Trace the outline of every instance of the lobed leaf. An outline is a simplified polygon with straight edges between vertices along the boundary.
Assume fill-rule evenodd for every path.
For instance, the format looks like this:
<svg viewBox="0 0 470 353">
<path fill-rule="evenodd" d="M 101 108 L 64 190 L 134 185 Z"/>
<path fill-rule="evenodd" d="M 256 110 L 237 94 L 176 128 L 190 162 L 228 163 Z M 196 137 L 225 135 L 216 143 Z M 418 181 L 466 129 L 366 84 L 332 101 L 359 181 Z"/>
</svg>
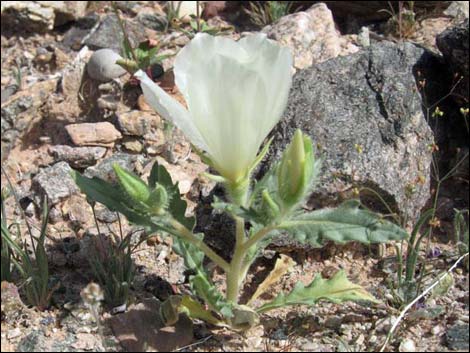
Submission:
<svg viewBox="0 0 470 353">
<path fill-rule="evenodd" d="M 392 240 L 401 240 L 408 236 L 407 232 L 399 226 L 392 223 L 369 211 L 365 210 L 359 208 L 360 202 L 353 200 L 344 203 L 338 208 L 320 210 L 302 214 L 294 217 L 281 223 L 278 229 L 287 231 L 288 234 L 301 243 L 308 243 L 315 247 L 321 247 L 326 241 L 330 240 L 339 243 L 344 243 L 350 241 L 355 241 L 368 244 L 386 242 Z"/>
<path fill-rule="evenodd" d="M 373 297 L 362 287 L 353 283 L 348 280 L 344 271 L 339 271 L 330 279 L 323 279 L 320 275 L 316 275 L 314 279 L 308 286 L 304 286 L 302 283 L 298 283 L 290 293 L 286 294 L 281 293 L 272 301 L 258 308 L 256 312 L 261 313 L 274 309 L 290 305 L 313 305 L 322 300 L 326 300 L 335 303 L 340 303 L 346 301 L 364 301 L 377 302 L 377 300 Z"/>
</svg>

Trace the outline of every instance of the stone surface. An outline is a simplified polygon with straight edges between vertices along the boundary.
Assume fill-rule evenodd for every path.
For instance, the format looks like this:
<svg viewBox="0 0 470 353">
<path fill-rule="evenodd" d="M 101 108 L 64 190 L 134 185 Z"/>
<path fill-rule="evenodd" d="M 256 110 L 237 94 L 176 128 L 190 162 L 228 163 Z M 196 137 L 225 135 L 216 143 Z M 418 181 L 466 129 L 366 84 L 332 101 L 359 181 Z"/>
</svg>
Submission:
<svg viewBox="0 0 470 353">
<path fill-rule="evenodd" d="M 113 164 L 117 163 L 123 168 L 131 171 L 135 171 L 140 168 L 142 161 L 142 157 L 135 155 L 123 153 L 116 153 L 111 156 L 103 160 L 97 165 L 86 169 L 84 174 L 88 177 L 97 177 L 106 180 L 111 181 L 115 181 L 115 175 L 113 167 Z"/>
<path fill-rule="evenodd" d="M 38 112 L 39 108 L 43 105 L 48 96 L 56 89 L 58 80 L 55 78 L 39 82 L 15 94 L 1 104 L 1 160 L 4 161 L 15 142 L 24 135 L 32 124 L 40 115 Z"/>
<path fill-rule="evenodd" d="M 347 55 L 359 51 L 358 47 L 353 44 L 343 37 L 335 27 L 335 23 L 331 11 L 322 3 L 313 5 L 309 10 L 298 12 L 283 17 L 273 24 L 263 28 L 262 32 L 267 34 L 269 38 L 273 39 L 290 48 L 294 58 L 294 67 L 297 69 L 302 69 L 340 55 Z"/>
<path fill-rule="evenodd" d="M 181 314 L 177 323 L 173 326 L 169 326 L 165 327 L 158 314 L 160 306 L 160 302 L 155 299 L 147 299 L 140 303 L 129 308 L 128 312 L 112 317 L 108 321 L 115 335 L 126 351 L 135 352 L 143 351 L 149 349 L 158 352 L 170 352 L 176 349 L 187 345 L 191 343 L 193 339 L 193 325 L 191 320 L 186 315 Z"/>
<path fill-rule="evenodd" d="M 1 17 L 2 27 L 17 28 L 34 32 L 45 32 L 53 29 L 55 17 L 55 14 L 53 9 L 49 7 L 44 7 L 32 1 L 1 1 Z"/>
<path fill-rule="evenodd" d="M 150 8 L 142 8 L 138 13 L 136 17 L 138 22 L 147 28 L 157 31 L 164 31 L 168 24 L 167 18 L 165 14 L 161 14 L 155 13 L 155 10 Z"/>
<path fill-rule="evenodd" d="M 73 147 L 65 145 L 56 145 L 49 148 L 49 153 L 53 155 L 55 161 L 65 161 L 73 167 L 78 168 L 84 168 L 93 165 L 101 158 L 105 155 L 107 149 L 103 147 Z"/>
<path fill-rule="evenodd" d="M 96 123 L 84 123 L 67 125 L 65 128 L 73 143 L 78 146 L 109 146 L 122 137 L 121 133 L 109 122 L 100 122 Z"/>
<path fill-rule="evenodd" d="M 53 9 L 55 16 L 54 22 L 54 26 L 59 26 L 64 24 L 70 21 L 73 21 L 85 16 L 86 9 L 89 1 L 34 1 L 44 7 Z"/>
<path fill-rule="evenodd" d="M 143 136 L 148 133 L 149 133 L 152 128 L 157 128 L 160 121 L 159 117 L 153 114 L 147 112 L 143 112 L 138 110 L 134 110 L 130 111 L 117 113 L 117 125 L 119 129 L 124 135 L 139 136 Z"/>
<path fill-rule="evenodd" d="M 50 206 L 54 205 L 67 198 L 79 191 L 79 190 L 70 174 L 72 171 L 71 167 L 65 162 L 58 162 L 52 166 L 45 168 L 32 179 L 32 184 L 31 188 L 37 203 L 40 205 L 44 196 L 47 196 L 48 200 Z"/>
<path fill-rule="evenodd" d="M 83 40 L 83 44 L 87 45 L 90 49 L 95 50 L 105 48 L 111 49 L 118 53 L 121 52 L 122 34 L 118 21 L 115 15 L 114 14 L 108 15 L 102 18 L 98 26 L 92 30 L 92 32 Z M 139 23 L 128 20 L 124 20 L 127 33 L 128 33 L 129 39 L 134 47 L 138 45 L 138 43 L 146 39 L 145 28 Z"/>
<path fill-rule="evenodd" d="M 62 25 L 70 21 L 75 20 L 85 15 L 85 11 L 87 6 L 88 1 L 3 1 L 1 4 L 1 13 L 2 25 L 9 26 L 11 29 L 16 28 L 24 31 L 41 32 L 45 32 L 51 30 L 56 26 Z"/>
<path fill-rule="evenodd" d="M 117 60 L 122 59 L 122 57 L 114 51 L 110 49 L 100 49 L 93 53 L 87 65 L 87 73 L 91 78 L 102 82 L 106 82 L 119 77 L 125 74 L 126 70 L 117 64 L 116 63 Z"/>
<path fill-rule="evenodd" d="M 446 338 L 447 346 L 452 350 L 458 350 L 467 351 L 469 347 L 469 326 L 467 322 L 467 324 L 461 323 L 457 323 L 448 329 L 446 334 Z"/>
<path fill-rule="evenodd" d="M 436 37 L 436 43 L 440 51 L 443 53 L 444 57 L 456 75 L 464 77 L 453 94 L 454 97 L 458 103 L 463 104 L 468 103 L 469 97 L 469 21 L 468 18 L 456 26 L 448 29 Z"/>
<path fill-rule="evenodd" d="M 353 187 L 370 187 L 382 195 L 391 207 L 410 221 L 414 220 L 429 197 L 431 153 L 428 146 L 433 142 L 432 133 L 424 118 L 413 74 L 418 67 L 435 58 L 430 53 L 409 43 L 397 44 L 389 42 L 382 42 L 350 56 L 336 58 L 311 68 L 300 71 L 295 75 L 286 111 L 284 117 L 272 132 L 274 139 L 268 156 L 263 164 L 263 169 L 279 158 L 297 128 L 308 134 L 319 148 L 318 155 L 323 159 L 323 166 L 317 186 L 312 195 L 310 206 L 315 207 L 331 206 L 351 197 Z M 376 197 L 361 195 L 376 210 L 382 210 Z"/>
</svg>

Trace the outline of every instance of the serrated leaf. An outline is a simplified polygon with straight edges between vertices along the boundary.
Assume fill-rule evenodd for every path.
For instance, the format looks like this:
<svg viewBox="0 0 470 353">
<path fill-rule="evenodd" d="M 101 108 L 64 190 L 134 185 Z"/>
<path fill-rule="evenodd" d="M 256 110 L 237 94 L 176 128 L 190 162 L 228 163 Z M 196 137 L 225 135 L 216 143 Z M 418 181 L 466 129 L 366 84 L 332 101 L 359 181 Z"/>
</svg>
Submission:
<svg viewBox="0 0 470 353">
<path fill-rule="evenodd" d="M 287 294 L 281 293 L 272 301 L 264 305 L 257 309 L 258 314 L 274 309 L 290 305 L 314 305 L 321 300 L 326 300 L 335 303 L 340 303 L 346 301 L 364 301 L 377 302 L 377 300 L 373 297 L 361 286 L 353 283 L 348 280 L 344 271 L 339 271 L 330 279 L 323 279 L 320 275 L 316 275 L 314 279 L 306 288 L 302 283 L 298 283 L 291 292 Z"/>
<path fill-rule="evenodd" d="M 386 242 L 392 240 L 398 240 L 405 239 L 408 235 L 405 230 L 373 213 L 359 208 L 360 202 L 352 200 L 342 204 L 339 208 L 325 209 L 299 215 L 289 220 L 282 222 L 278 228 L 285 231 L 296 240 L 302 243 L 307 243 L 315 247 L 321 247 L 326 241 L 330 240 L 339 243 L 344 243 L 350 241 L 355 241 L 368 244 Z"/>
</svg>

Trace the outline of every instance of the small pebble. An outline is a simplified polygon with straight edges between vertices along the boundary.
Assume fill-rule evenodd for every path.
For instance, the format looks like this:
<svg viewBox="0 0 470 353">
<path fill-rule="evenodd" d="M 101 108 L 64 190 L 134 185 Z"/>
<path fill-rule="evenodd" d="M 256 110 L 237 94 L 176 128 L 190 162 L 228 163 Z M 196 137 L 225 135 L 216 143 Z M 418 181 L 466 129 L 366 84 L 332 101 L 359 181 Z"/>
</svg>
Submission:
<svg viewBox="0 0 470 353">
<path fill-rule="evenodd" d="M 409 339 L 406 339 L 402 341 L 399 346 L 399 352 L 415 352 L 416 350 L 416 346 L 413 340 Z"/>
</svg>

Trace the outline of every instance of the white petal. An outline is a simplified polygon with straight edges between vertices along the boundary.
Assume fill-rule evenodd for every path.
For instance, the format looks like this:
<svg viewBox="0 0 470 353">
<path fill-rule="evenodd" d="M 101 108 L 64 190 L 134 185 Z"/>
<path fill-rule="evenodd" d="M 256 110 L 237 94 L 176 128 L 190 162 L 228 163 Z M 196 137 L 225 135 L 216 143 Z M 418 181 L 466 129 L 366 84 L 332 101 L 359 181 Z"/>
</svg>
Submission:
<svg viewBox="0 0 470 353">
<path fill-rule="evenodd" d="M 285 107 L 292 79 L 291 74 L 292 59 L 288 50 L 267 39 L 265 35 L 254 35 L 237 42 L 227 38 L 215 37 L 205 34 L 198 34 L 177 56 L 174 67 L 176 84 L 185 97 L 195 125 L 207 147 L 207 151 L 218 166 L 219 172 L 224 176 L 236 179 L 249 169 L 255 158 L 258 150 L 264 139 L 280 118 Z"/>
<path fill-rule="evenodd" d="M 149 78 L 143 71 L 139 70 L 134 76 L 139 79 L 145 98 L 149 105 L 154 109 L 165 119 L 171 122 L 179 128 L 192 143 L 201 149 L 206 150 L 207 148 L 188 111 L 177 101 L 169 95 Z"/>
</svg>

